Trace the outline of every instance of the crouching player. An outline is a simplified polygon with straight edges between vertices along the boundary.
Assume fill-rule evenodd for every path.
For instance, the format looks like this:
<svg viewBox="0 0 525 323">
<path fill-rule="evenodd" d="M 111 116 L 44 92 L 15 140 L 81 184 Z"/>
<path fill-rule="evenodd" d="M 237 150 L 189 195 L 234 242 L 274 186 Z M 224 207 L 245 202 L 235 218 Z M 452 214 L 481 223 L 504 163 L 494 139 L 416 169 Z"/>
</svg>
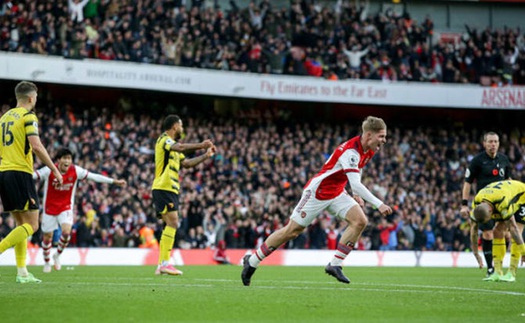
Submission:
<svg viewBox="0 0 525 323">
<path fill-rule="evenodd" d="M 471 214 L 471 218 L 474 226 L 472 231 L 471 241 L 477 241 L 478 237 L 478 225 L 487 222 L 492 219 L 496 221 L 496 225 L 494 229 L 493 251 L 495 272 L 484 280 L 489 281 L 498 281 L 515 282 L 517 268 L 521 257 L 521 263 L 525 262 L 525 246 L 522 235 L 523 230 L 525 223 L 525 183 L 514 180 L 505 180 L 492 183 L 488 185 L 477 193 L 473 202 L 473 210 Z M 512 239 L 511 254 L 511 259 L 509 271 L 503 276 L 502 262 L 506 252 L 505 235 L 506 230 L 509 230 Z"/>
</svg>

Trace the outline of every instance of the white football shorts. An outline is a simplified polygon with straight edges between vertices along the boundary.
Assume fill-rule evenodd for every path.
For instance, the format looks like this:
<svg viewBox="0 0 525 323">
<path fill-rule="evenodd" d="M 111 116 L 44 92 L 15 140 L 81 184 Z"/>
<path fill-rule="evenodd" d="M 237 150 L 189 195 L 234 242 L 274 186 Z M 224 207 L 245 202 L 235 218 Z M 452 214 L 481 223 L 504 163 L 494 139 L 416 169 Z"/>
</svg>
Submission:
<svg viewBox="0 0 525 323">
<path fill-rule="evenodd" d="M 315 192 L 309 189 L 303 191 L 301 199 L 295 208 L 291 216 L 292 219 L 301 226 L 306 227 L 311 224 L 316 217 L 324 210 L 327 210 L 330 214 L 344 221 L 348 211 L 358 203 L 345 191 L 333 199 L 327 200 L 319 200 L 315 198 Z"/>
<path fill-rule="evenodd" d="M 56 229 L 63 224 L 67 224 L 72 225 L 73 223 L 73 210 L 68 210 L 63 212 L 58 215 L 49 215 L 44 212 L 42 215 L 42 221 L 41 226 L 42 232 L 47 233 L 52 232 Z"/>
</svg>

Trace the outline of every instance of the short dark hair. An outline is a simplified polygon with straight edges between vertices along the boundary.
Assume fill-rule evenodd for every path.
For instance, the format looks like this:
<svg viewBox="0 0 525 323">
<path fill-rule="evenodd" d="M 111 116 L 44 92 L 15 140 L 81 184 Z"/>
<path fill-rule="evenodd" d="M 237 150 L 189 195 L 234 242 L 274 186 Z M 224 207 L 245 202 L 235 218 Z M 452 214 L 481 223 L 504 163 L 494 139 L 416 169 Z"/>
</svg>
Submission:
<svg viewBox="0 0 525 323">
<path fill-rule="evenodd" d="M 499 141 L 499 136 L 496 132 L 490 131 L 488 132 L 486 132 L 483 136 L 483 141 L 487 141 L 488 136 L 497 136 Z"/>
<path fill-rule="evenodd" d="M 65 156 L 71 156 L 73 159 L 73 154 L 71 150 L 67 148 L 62 148 L 58 150 L 56 154 L 56 158 L 57 160 L 60 159 Z"/>
<path fill-rule="evenodd" d="M 477 206 L 473 209 L 473 216 L 476 222 L 480 223 L 484 223 L 488 221 L 490 213 L 490 209 L 489 205 L 485 202 L 483 202 Z"/>
<path fill-rule="evenodd" d="M 168 115 L 164 120 L 163 122 L 162 129 L 164 131 L 170 130 L 176 122 L 177 123 L 181 121 L 181 120 L 179 116 L 175 115 Z"/>
<path fill-rule="evenodd" d="M 38 90 L 37 86 L 33 83 L 28 81 L 22 81 L 16 85 L 15 90 L 15 95 L 17 100 L 27 100 L 29 96 L 32 92 L 37 92 Z"/>
</svg>

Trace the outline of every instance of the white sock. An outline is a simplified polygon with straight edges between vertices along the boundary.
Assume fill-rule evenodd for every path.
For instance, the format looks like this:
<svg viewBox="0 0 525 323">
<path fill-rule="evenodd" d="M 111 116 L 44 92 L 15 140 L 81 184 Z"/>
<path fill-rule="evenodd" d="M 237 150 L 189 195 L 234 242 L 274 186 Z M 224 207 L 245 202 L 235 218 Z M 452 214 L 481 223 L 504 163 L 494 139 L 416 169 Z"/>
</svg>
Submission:
<svg viewBox="0 0 525 323">
<path fill-rule="evenodd" d="M 260 261 L 258 257 L 254 254 L 252 254 L 249 259 L 249 263 L 251 267 L 257 268 L 260 263 Z"/>
<path fill-rule="evenodd" d="M 343 262 L 343 259 L 337 258 L 335 257 L 334 256 L 330 262 L 331 266 L 342 266 Z"/>
<path fill-rule="evenodd" d="M 16 274 L 19 276 L 28 276 L 28 272 L 26 267 L 19 267 L 21 268 L 17 268 L 18 273 Z"/>
</svg>

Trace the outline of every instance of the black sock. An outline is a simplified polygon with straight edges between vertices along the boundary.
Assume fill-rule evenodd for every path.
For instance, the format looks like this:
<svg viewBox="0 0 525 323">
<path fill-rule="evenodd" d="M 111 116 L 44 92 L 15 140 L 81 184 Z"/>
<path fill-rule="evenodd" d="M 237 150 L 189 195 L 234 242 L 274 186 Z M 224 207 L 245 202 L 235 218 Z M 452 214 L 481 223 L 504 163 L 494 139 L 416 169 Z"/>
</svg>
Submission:
<svg viewBox="0 0 525 323">
<path fill-rule="evenodd" d="M 493 268 L 493 263 L 492 244 L 492 240 L 488 240 L 482 239 L 482 247 L 484 256 L 487 264 L 487 268 Z"/>
</svg>

